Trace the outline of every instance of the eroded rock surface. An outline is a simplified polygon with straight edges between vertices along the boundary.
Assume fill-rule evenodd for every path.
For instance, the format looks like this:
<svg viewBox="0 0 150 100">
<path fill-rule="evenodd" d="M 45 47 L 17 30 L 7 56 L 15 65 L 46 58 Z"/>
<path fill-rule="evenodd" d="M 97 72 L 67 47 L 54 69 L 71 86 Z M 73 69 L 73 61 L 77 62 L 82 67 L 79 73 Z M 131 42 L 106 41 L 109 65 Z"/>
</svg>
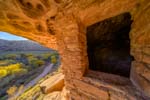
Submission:
<svg viewBox="0 0 150 100">
<path fill-rule="evenodd" d="M 150 33 L 150 1 L 148 0 L 0 0 L 0 31 L 4 31 L 21 36 L 25 37 L 38 42 L 50 48 L 58 50 L 61 56 L 61 65 L 63 72 L 65 76 L 65 89 L 70 92 L 66 92 L 68 99 L 73 100 L 99 100 L 100 97 L 103 100 L 108 100 L 106 99 L 116 100 L 116 99 L 120 100 L 120 98 L 126 99 L 137 100 L 135 99 L 143 100 L 143 98 L 149 100 L 145 97 L 150 97 L 150 84 L 149 80 L 150 52 Z M 104 20 L 108 18 L 127 12 L 131 14 L 131 18 L 133 22 L 131 26 L 131 30 L 129 33 L 131 42 L 130 45 L 131 48 L 130 53 L 135 59 L 131 67 L 131 73 L 130 79 L 128 78 L 126 82 L 130 82 L 132 84 L 128 87 L 133 86 L 135 87 L 123 90 L 124 84 L 117 84 L 118 86 L 114 88 L 114 86 L 107 87 L 108 82 L 114 82 L 119 80 L 109 81 L 107 73 L 103 74 L 106 78 L 105 80 L 101 80 L 96 77 L 92 77 L 92 84 L 88 79 L 90 72 L 88 72 L 89 68 L 87 54 L 87 39 L 86 37 L 87 27 L 96 23 Z M 128 91 L 133 91 L 137 93 L 135 98 L 135 96 L 127 94 L 128 93 L 132 94 L 133 92 Z M 95 71 L 92 76 L 95 74 L 98 75 Z M 118 98 L 116 94 L 120 94 Z M 84 85 L 88 86 L 88 90 L 85 86 Z M 118 88 L 120 87 L 122 91 Z M 131 78 L 132 82 L 130 81 Z"/>
<path fill-rule="evenodd" d="M 62 91 L 62 90 L 64 86 L 64 76 L 61 72 L 61 74 L 57 74 L 48 79 L 40 84 L 40 86 L 44 93 L 48 94 L 49 93 L 57 91 Z"/>
</svg>

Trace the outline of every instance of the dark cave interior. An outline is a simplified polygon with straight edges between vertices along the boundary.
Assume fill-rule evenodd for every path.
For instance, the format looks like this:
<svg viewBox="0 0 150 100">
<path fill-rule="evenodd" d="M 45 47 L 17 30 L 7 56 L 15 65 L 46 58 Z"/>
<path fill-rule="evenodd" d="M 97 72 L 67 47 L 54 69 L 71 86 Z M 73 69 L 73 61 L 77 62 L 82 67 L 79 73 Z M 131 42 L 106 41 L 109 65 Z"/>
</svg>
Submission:
<svg viewBox="0 0 150 100">
<path fill-rule="evenodd" d="M 131 27 L 132 22 L 130 13 L 124 13 L 122 14 L 121 14 L 111 18 L 105 20 L 92 25 L 87 28 L 87 49 L 89 61 L 89 69 L 102 72 L 114 74 L 126 77 L 129 77 L 130 75 L 131 62 L 135 59 L 130 55 L 130 41 L 129 34 Z"/>
</svg>

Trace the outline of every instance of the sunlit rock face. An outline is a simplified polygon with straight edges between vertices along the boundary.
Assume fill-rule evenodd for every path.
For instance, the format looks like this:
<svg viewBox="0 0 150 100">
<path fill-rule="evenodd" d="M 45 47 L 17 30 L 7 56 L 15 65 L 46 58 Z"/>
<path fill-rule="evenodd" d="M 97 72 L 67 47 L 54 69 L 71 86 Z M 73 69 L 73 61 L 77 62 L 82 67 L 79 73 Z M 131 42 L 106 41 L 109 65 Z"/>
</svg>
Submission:
<svg viewBox="0 0 150 100">
<path fill-rule="evenodd" d="M 46 45 L 48 47 L 50 46 L 47 44 L 51 44 L 51 47 L 56 49 L 56 39 L 53 35 L 55 34 L 55 28 L 52 23 L 54 22 L 55 17 L 58 12 L 58 7 L 56 2 L 47 0 L 1 0 L 0 3 L 0 30 L 5 31 L 28 38 L 39 42 Z"/>
<path fill-rule="evenodd" d="M 65 81 L 66 94 L 64 94 L 68 100 L 107 100 L 109 99 L 114 100 L 131 99 L 139 99 L 144 100 L 150 97 L 150 87 L 149 76 L 150 72 L 149 68 L 150 64 L 150 48 L 150 33 L 149 35 L 150 30 L 149 26 L 150 12 L 149 6 L 150 2 L 149 0 L 0 0 L 0 31 L 4 31 L 21 36 L 25 37 L 38 42 L 50 48 L 58 50 L 61 56 L 61 66 L 65 77 L 64 81 Z M 126 50 L 112 53 L 112 52 L 117 50 L 110 51 L 109 47 L 108 49 L 103 51 L 109 51 L 108 55 L 115 55 L 114 59 L 121 59 L 116 57 L 118 52 L 120 57 L 123 54 L 125 54 L 127 59 L 129 58 L 129 52 L 134 58 L 134 62 L 132 62 L 131 69 L 130 74 L 131 72 L 130 78 L 126 78 L 116 75 L 108 74 L 108 72 L 102 73 L 103 72 L 91 71 L 89 69 L 89 63 L 87 51 L 87 37 L 86 35 L 88 27 L 96 23 L 100 23 L 107 19 L 117 16 L 127 12 L 129 12 L 133 21 L 131 25 L 131 29 L 129 33 L 129 38 L 124 40 L 130 40 L 130 50 Z M 122 24 L 117 26 L 117 20 L 113 26 L 118 28 L 111 29 L 111 31 L 117 31 Z M 105 56 L 99 48 L 95 51 L 101 52 L 98 57 L 98 59 Z M 108 40 L 100 36 L 96 42 L 96 43 L 100 41 L 99 39 Z M 111 37 L 112 39 L 112 34 L 106 34 L 106 37 Z M 113 45 L 113 41 L 112 43 L 106 45 Z M 120 33 L 125 33 L 121 31 Z M 120 34 L 118 35 L 125 36 Z M 102 25 L 103 27 L 106 25 Z M 103 43 L 100 44 L 104 45 Z"/>
</svg>

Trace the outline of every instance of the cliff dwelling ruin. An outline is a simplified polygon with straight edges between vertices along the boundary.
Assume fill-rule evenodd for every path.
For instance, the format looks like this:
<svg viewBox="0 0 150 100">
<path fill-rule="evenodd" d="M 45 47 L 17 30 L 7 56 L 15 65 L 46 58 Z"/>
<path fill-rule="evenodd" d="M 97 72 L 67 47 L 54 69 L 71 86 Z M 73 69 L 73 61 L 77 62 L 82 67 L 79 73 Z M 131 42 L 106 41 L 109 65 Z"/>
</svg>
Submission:
<svg viewBox="0 0 150 100">
<path fill-rule="evenodd" d="M 92 25 L 87 28 L 87 38 L 88 52 L 89 64 L 89 68 L 93 70 L 96 70 L 108 73 L 117 74 L 123 76 L 129 77 L 130 73 L 131 63 L 133 59 L 133 58 L 130 54 L 130 44 L 129 33 L 131 28 L 131 24 L 132 22 L 130 13 L 126 13 L 119 15 L 105 20 Z"/>
<path fill-rule="evenodd" d="M 150 100 L 150 31 L 150 0 L 0 0 L 0 31 L 4 31 L 31 39 L 47 47 L 54 49 L 58 51 L 61 57 L 61 64 L 62 72 L 64 75 L 65 86 L 64 86 L 61 97 L 66 100 L 127 100 Z"/>
</svg>

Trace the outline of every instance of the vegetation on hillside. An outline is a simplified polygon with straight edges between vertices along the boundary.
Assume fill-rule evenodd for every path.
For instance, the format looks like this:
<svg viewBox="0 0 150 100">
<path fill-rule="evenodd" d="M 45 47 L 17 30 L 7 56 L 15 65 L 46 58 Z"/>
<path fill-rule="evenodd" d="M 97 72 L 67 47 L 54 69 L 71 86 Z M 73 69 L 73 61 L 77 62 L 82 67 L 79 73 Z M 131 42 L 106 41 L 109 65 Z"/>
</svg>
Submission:
<svg viewBox="0 0 150 100">
<path fill-rule="evenodd" d="M 0 100 L 6 100 L 17 91 L 21 90 L 23 86 L 24 86 L 40 74 L 45 67 L 48 63 L 52 63 L 56 64 L 58 60 L 58 53 L 54 51 L 46 52 L 38 52 L 33 53 L 33 50 L 31 53 L 29 52 L 22 53 L 24 52 L 18 53 L 9 53 L 11 52 L 4 54 L 6 55 L 0 56 L 0 91 Z"/>
<path fill-rule="evenodd" d="M 17 63 L 15 64 L 11 64 L 7 66 L 0 66 L 0 78 L 10 75 L 15 74 L 17 75 L 18 74 L 22 75 L 23 74 L 27 73 L 27 69 L 23 68 L 22 69 L 22 64 L 21 63 Z"/>
<path fill-rule="evenodd" d="M 56 71 L 49 74 L 39 81 L 34 87 L 30 88 L 27 90 L 22 94 L 18 97 L 17 98 L 16 100 L 43 100 L 43 99 L 46 95 L 46 93 L 45 95 L 39 85 L 44 81 L 52 76 L 57 74 L 61 72 L 60 67 L 59 69 L 55 70 L 57 69 L 53 69 Z M 12 90 L 13 92 L 13 88 L 14 88 L 13 86 Z"/>
</svg>

